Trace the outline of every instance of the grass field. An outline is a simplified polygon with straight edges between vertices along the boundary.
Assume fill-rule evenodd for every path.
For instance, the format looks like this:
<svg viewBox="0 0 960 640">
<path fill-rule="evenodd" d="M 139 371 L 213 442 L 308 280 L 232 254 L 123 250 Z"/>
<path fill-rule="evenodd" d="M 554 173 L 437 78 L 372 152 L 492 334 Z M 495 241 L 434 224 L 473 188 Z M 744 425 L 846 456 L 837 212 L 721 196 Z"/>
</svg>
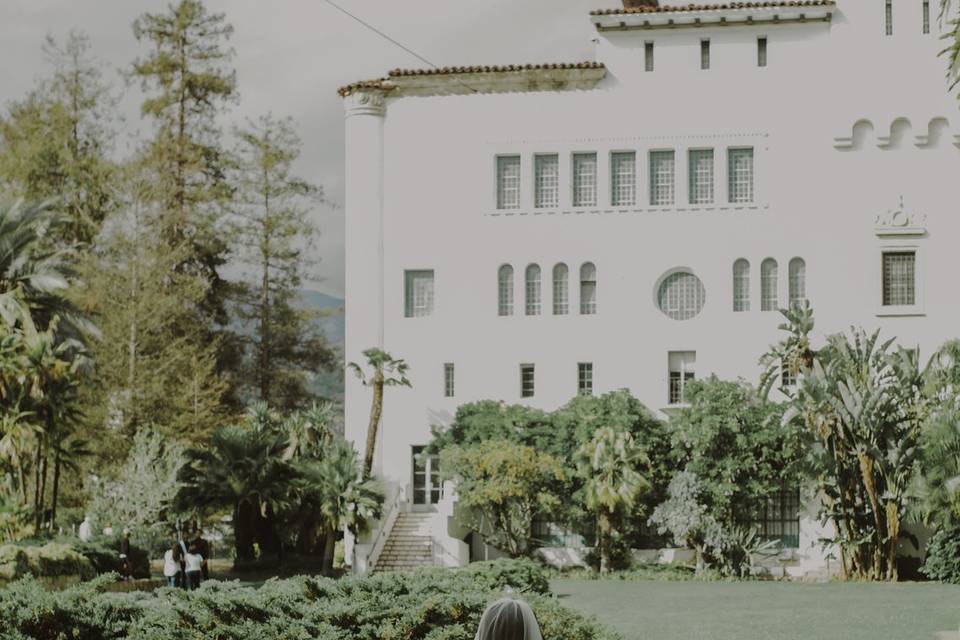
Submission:
<svg viewBox="0 0 960 640">
<path fill-rule="evenodd" d="M 745 582 L 585 581 L 560 579 L 552 582 L 552 589 L 565 605 L 596 616 L 629 640 L 931 640 L 937 638 L 960 638 L 956 633 L 960 624 L 960 586 L 920 583 L 880 584 L 843 583 L 812 584 L 780 582 Z"/>
</svg>

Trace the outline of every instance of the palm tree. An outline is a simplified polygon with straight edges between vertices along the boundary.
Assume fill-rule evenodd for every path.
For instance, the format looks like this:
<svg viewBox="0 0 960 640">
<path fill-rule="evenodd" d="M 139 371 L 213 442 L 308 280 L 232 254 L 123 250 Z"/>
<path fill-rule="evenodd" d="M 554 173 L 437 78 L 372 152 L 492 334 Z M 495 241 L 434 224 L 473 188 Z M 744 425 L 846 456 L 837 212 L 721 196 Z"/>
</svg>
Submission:
<svg viewBox="0 0 960 640">
<path fill-rule="evenodd" d="M 232 520 L 234 529 L 236 558 L 241 561 L 254 559 L 253 542 L 265 542 L 263 530 L 273 527 L 273 514 L 280 509 L 288 494 L 289 485 L 295 476 L 292 467 L 281 458 L 287 445 L 285 439 L 271 429 L 261 429 L 248 425 L 224 426 L 214 432 L 209 447 L 191 449 L 186 452 L 187 461 L 179 474 L 179 479 L 183 484 L 175 499 L 175 507 L 182 512 L 195 512 L 199 510 L 228 508 L 232 510 Z"/>
<path fill-rule="evenodd" d="M 307 410 L 294 412 L 284 420 L 280 427 L 286 436 L 288 441 L 284 455 L 285 460 L 313 457 L 321 458 L 324 448 L 330 444 L 334 435 L 332 424 L 338 409 L 333 402 L 325 402 L 315 403 Z"/>
<path fill-rule="evenodd" d="M 367 365 L 371 372 L 369 376 L 365 374 L 362 368 L 354 362 L 349 363 L 348 367 L 353 371 L 365 386 L 371 386 L 373 390 L 373 397 L 367 435 L 362 478 L 369 479 L 372 470 L 377 431 L 382 413 L 384 386 L 412 386 L 406 375 L 408 366 L 403 359 L 394 359 L 389 353 L 377 348 L 369 348 L 362 353 L 367 358 Z"/>
<path fill-rule="evenodd" d="M 612 523 L 617 514 L 634 506 L 642 492 L 650 485 L 637 468 L 646 461 L 630 433 L 626 431 L 617 431 L 610 427 L 597 428 L 591 441 L 581 446 L 576 455 L 578 471 L 585 481 L 584 494 L 587 508 L 597 513 L 598 545 L 600 552 L 600 573 L 608 573 L 610 566 Z"/>
<path fill-rule="evenodd" d="M 324 540 L 323 569 L 328 575 L 332 570 L 336 531 L 345 528 L 356 534 L 362 532 L 370 520 L 380 517 L 384 495 L 378 483 L 369 479 L 360 479 L 357 455 L 351 444 L 342 439 L 337 439 L 328 449 L 323 460 L 306 463 L 298 467 L 301 475 L 300 484 L 304 504 L 319 515 L 322 522 Z"/>
<path fill-rule="evenodd" d="M 0 204 L 0 318 L 10 327 L 20 326 L 27 334 L 47 328 L 57 317 L 60 334 L 77 339 L 96 334 L 96 329 L 65 296 L 69 282 L 75 275 L 71 263 L 72 253 L 70 249 L 56 248 L 47 235 L 66 224 L 66 219 L 53 213 L 50 203 L 30 206 L 19 200 L 12 203 Z"/>
</svg>

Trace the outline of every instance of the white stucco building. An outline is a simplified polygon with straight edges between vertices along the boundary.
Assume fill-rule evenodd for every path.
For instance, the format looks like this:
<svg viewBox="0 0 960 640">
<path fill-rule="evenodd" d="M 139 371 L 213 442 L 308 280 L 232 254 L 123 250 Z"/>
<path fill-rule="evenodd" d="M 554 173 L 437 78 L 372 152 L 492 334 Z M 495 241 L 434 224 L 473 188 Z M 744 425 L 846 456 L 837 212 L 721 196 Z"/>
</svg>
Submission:
<svg viewBox="0 0 960 640">
<path fill-rule="evenodd" d="M 458 565 L 471 557 L 465 535 L 451 518 L 452 503 L 432 489 L 431 468 L 414 470 L 413 454 L 430 439 L 430 425 L 449 421 L 458 404 L 492 398 L 552 410 L 586 387 L 598 394 L 626 387 L 652 410 L 666 412 L 683 401 L 683 381 L 708 374 L 757 381 L 759 356 L 780 337 L 778 308 L 807 297 L 816 311 L 818 337 L 856 325 L 877 327 L 927 356 L 946 339 L 960 335 L 960 219 L 953 180 L 960 176 L 960 116 L 955 98 L 947 93 L 937 0 L 821 0 L 677 6 L 654 0 L 623 0 L 629 6 L 591 12 L 596 40 L 596 60 L 571 64 L 405 71 L 341 88 L 346 114 L 346 360 L 361 362 L 363 350 L 376 345 L 409 362 L 413 389 L 388 389 L 374 467 L 392 486 L 386 522 L 354 548 L 354 566 L 361 571 L 376 563 L 398 512 L 421 511 L 428 515 L 406 528 L 430 536 L 433 560 Z M 345 384 L 346 435 L 363 451 L 371 393 L 351 377 Z M 805 520 L 800 527 L 800 553 L 809 565 L 819 562 L 814 525 Z"/>
</svg>

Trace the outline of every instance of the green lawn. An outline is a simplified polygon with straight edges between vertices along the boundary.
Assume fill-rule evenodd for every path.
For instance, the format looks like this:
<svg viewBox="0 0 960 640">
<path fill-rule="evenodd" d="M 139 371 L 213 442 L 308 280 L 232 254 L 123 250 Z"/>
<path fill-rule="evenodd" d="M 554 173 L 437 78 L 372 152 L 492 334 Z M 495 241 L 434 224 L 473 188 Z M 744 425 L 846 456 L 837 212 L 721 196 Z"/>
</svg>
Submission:
<svg viewBox="0 0 960 640">
<path fill-rule="evenodd" d="M 777 582 L 745 582 L 589 581 L 560 579 L 552 582 L 552 589 L 565 605 L 592 614 L 630 640 L 931 640 L 940 632 L 957 631 L 960 620 L 960 586 L 920 583 L 882 584 L 838 583 L 816 584 Z"/>
</svg>

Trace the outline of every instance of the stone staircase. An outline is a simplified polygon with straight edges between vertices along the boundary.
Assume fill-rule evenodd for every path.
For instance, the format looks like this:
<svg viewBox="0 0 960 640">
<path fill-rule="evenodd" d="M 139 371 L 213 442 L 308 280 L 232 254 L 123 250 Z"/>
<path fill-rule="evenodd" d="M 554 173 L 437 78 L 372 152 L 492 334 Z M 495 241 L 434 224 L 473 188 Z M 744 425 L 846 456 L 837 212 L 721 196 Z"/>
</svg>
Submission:
<svg viewBox="0 0 960 640">
<path fill-rule="evenodd" d="M 430 523 L 433 514 L 427 513 L 405 512 L 399 514 L 389 535 L 374 568 L 374 572 L 409 570 L 422 566 L 433 566 L 433 549 Z"/>
</svg>

